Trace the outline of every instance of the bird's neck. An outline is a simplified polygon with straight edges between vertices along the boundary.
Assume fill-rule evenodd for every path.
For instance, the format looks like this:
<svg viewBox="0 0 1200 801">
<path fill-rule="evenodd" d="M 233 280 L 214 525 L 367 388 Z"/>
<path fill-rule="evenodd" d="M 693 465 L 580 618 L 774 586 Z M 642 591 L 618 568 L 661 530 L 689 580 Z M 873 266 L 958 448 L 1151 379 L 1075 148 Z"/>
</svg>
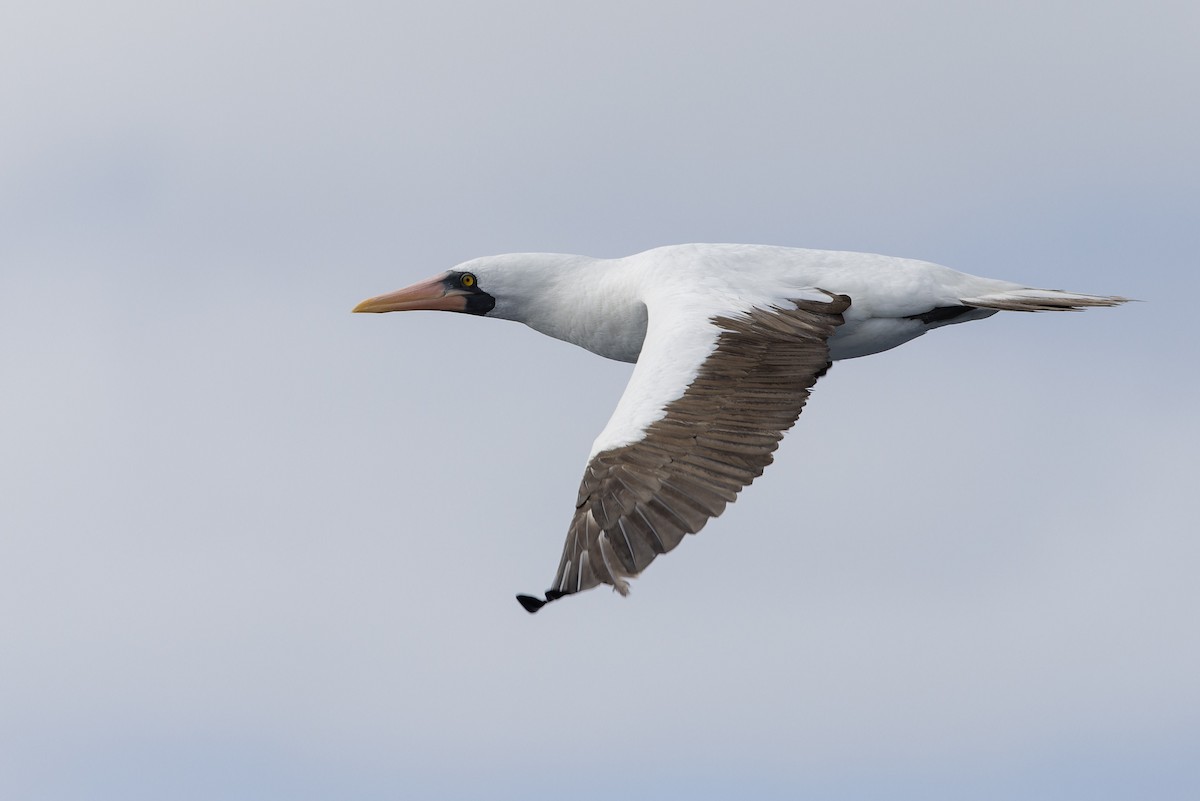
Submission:
<svg viewBox="0 0 1200 801">
<path fill-rule="evenodd" d="M 645 304 L 641 301 L 638 277 L 623 260 L 605 260 L 534 253 L 537 264 L 529 271 L 538 274 L 538 280 L 531 284 L 531 296 L 505 315 L 522 322 L 544 334 L 579 346 L 604 357 L 629 362 L 636 361 L 646 332 L 647 317 Z"/>
</svg>

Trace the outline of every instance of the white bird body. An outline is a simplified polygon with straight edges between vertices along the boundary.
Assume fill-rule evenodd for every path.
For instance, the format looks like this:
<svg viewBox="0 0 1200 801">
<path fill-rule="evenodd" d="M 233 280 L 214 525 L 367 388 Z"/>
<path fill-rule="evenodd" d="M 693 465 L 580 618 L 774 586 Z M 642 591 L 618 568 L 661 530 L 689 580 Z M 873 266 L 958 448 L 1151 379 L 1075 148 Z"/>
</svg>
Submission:
<svg viewBox="0 0 1200 801">
<path fill-rule="evenodd" d="M 811 388 L 832 361 L 877 353 L 907 342 L 936 327 L 988 317 L 1000 310 L 1047 311 L 1118 305 L 1126 299 L 1029 288 L 1016 283 L 973 276 L 928 262 L 869 254 L 754 245 L 694 244 L 663 247 L 615 260 L 545 253 L 508 254 L 471 260 L 429 281 L 363 302 L 355 311 L 437 309 L 469 312 L 514 320 L 607 358 L 636 363 L 631 379 L 609 422 L 593 444 L 558 573 L 545 601 L 518 595 L 529 612 L 561 596 L 606 583 L 625 595 L 629 578 L 714 517 L 770 462 L 778 441 L 799 415 Z"/>
<path fill-rule="evenodd" d="M 661 247 L 623 258 L 601 259 L 567 254 L 523 253 L 477 258 L 456 268 L 487 276 L 511 302 L 499 301 L 490 316 L 519 321 L 542 333 L 618 361 L 637 362 L 646 332 L 647 308 L 659 304 L 681 304 L 697 313 L 720 313 L 778 304 L 814 288 L 850 296 L 854 302 L 830 342 L 832 360 L 853 358 L 884 351 L 924 334 L 931 327 L 905 318 L 939 306 L 958 305 L 961 298 L 1022 289 L 1020 284 L 968 275 L 930 262 L 872 254 L 758 245 L 692 244 Z M 508 290 L 504 268 L 520 268 Z"/>
</svg>

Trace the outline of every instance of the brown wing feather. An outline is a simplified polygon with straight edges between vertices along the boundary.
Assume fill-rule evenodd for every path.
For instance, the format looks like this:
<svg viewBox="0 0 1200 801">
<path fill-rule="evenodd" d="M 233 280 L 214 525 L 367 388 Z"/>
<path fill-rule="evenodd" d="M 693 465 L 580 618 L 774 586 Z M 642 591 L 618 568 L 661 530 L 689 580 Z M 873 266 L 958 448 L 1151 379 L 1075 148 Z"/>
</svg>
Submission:
<svg viewBox="0 0 1200 801">
<path fill-rule="evenodd" d="M 720 329 L 715 349 L 681 397 L 667 405 L 665 417 L 650 425 L 640 441 L 597 453 L 586 467 L 557 574 L 545 600 L 518 595 L 523 606 L 532 613 L 548 601 L 606 583 L 624 594 L 629 590 L 625 579 L 641 572 L 656 556 L 675 548 L 686 534 L 698 532 L 769 465 L 783 433 L 795 423 L 815 382 L 830 366 L 827 341 L 851 303 L 846 295 L 830 295 L 832 302 L 796 301 L 794 309 L 754 309 L 743 315 L 714 318 L 711 322 Z"/>
</svg>

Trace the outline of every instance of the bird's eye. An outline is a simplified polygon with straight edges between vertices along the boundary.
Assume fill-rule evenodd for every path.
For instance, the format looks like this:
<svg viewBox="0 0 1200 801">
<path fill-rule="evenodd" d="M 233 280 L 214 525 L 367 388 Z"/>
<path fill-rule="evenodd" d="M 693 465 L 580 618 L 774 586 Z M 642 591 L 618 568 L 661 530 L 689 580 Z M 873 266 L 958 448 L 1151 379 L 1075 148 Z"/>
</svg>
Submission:
<svg viewBox="0 0 1200 801">
<path fill-rule="evenodd" d="M 464 273 L 460 278 L 460 282 L 463 287 L 469 288 L 474 286 L 477 281 L 476 277 L 470 273 Z"/>
</svg>

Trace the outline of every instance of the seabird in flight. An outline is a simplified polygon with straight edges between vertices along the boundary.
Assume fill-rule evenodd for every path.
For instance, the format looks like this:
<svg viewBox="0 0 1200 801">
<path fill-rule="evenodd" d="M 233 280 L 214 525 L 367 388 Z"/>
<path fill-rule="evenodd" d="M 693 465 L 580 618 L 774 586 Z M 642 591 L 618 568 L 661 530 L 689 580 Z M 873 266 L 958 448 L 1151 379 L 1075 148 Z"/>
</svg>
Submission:
<svg viewBox="0 0 1200 801">
<path fill-rule="evenodd" d="M 982 319 L 1001 311 L 1069 311 L 1122 304 L 1127 299 L 1030 288 L 1017 283 L 973 276 L 927 262 L 870 254 L 749 245 L 693 244 L 663 247 L 616 260 L 541 253 L 499 255 L 471 260 L 428 280 L 360 303 L 354 312 L 445 310 L 514 320 L 608 358 L 636 364 L 627 387 L 589 455 L 557 573 L 544 598 L 516 596 L 529 613 L 561 597 L 606 583 L 625 596 L 629 580 L 716 516 L 770 464 L 781 437 L 796 421 L 814 384 L 835 361 L 886 351 L 942 326 Z"/>
</svg>

